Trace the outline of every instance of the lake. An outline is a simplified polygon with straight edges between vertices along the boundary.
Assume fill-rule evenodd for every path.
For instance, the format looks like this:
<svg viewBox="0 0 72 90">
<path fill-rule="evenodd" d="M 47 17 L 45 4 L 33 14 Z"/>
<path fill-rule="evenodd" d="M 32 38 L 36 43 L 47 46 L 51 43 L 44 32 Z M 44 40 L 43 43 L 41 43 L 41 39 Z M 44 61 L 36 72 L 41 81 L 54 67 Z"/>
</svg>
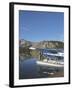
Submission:
<svg viewBox="0 0 72 90">
<path fill-rule="evenodd" d="M 64 76 L 63 72 L 64 74 L 63 68 L 60 68 L 60 69 L 46 66 L 40 65 L 37 64 L 37 59 L 33 58 L 25 60 L 20 60 L 19 65 L 19 79 L 26 79 L 39 78 L 43 78 L 56 77 L 63 77 Z M 59 73 L 61 74 L 58 74 Z"/>
<path fill-rule="evenodd" d="M 28 78 L 26 79 L 31 78 L 36 78 L 38 73 L 37 71 L 37 67 L 36 60 L 35 58 L 29 58 L 31 59 L 24 60 L 20 60 L 19 65 L 19 76 L 20 74 L 19 78 L 24 79 L 25 79 Z"/>
<path fill-rule="evenodd" d="M 25 79 L 38 78 L 44 78 L 53 77 L 57 76 L 55 77 L 60 76 L 58 77 L 63 76 L 64 76 L 63 72 L 64 74 L 63 67 L 62 70 L 60 70 L 59 72 L 57 68 L 53 68 L 51 67 L 38 65 L 37 62 L 38 61 L 37 58 L 31 58 L 33 57 L 27 58 L 23 58 L 23 55 L 21 59 L 20 57 L 19 64 L 19 79 Z M 47 50 L 46 51 L 48 54 Z M 56 52 L 54 52 L 52 51 L 54 53 Z M 44 51 L 45 53 L 45 50 Z M 50 52 L 51 52 L 51 51 L 50 51 Z"/>
</svg>

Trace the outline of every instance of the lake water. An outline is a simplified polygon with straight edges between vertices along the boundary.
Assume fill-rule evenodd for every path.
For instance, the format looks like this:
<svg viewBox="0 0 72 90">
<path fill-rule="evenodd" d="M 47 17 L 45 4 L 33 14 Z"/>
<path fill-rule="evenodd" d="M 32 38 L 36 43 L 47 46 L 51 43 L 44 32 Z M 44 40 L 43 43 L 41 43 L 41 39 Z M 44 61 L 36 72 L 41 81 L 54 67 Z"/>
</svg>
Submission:
<svg viewBox="0 0 72 90">
<path fill-rule="evenodd" d="M 23 56 L 21 61 L 21 59 L 20 57 L 19 64 L 19 79 L 25 79 L 38 78 L 49 77 L 49 74 L 47 73 L 52 72 L 56 72 L 57 69 L 55 70 L 48 67 L 44 67 L 37 65 L 37 59 L 35 58 L 29 58 L 25 59 L 25 57 L 23 60 Z M 48 53 L 47 50 L 46 52 Z"/>
<path fill-rule="evenodd" d="M 36 78 L 38 73 L 37 70 L 37 66 L 36 61 L 38 61 L 34 58 L 29 58 L 31 59 L 24 60 L 20 60 L 19 65 L 19 78 L 21 79 L 25 79 L 28 78 L 26 79 L 31 78 Z"/>
</svg>

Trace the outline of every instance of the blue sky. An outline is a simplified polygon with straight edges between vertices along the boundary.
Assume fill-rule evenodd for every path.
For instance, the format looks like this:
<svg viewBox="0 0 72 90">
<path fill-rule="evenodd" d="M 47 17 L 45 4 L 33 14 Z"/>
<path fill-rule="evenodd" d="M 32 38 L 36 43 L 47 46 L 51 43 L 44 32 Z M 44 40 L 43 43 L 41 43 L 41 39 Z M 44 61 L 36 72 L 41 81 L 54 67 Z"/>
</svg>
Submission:
<svg viewBox="0 0 72 90">
<path fill-rule="evenodd" d="M 63 41 L 64 39 L 64 13 L 60 12 L 50 12 L 36 11 L 28 11 L 20 10 L 19 13 L 19 39 L 23 39 L 36 42 L 44 40 L 51 40 L 60 41 L 58 40 Z"/>
</svg>

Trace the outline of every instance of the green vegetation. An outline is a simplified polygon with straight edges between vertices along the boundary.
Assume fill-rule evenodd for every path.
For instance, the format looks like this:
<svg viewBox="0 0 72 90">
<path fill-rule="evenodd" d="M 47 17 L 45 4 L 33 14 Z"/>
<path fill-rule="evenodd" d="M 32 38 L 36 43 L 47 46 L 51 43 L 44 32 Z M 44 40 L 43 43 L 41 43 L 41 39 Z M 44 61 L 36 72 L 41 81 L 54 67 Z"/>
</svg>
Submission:
<svg viewBox="0 0 72 90">
<path fill-rule="evenodd" d="M 30 51 L 31 50 L 27 47 L 20 47 L 19 50 L 19 54 L 24 56 L 25 57 L 31 56 Z"/>
<path fill-rule="evenodd" d="M 39 59 L 40 57 L 40 52 L 36 50 L 30 50 L 29 47 L 20 47 L 19 50 L 19 54 L 25 57 L 34 57 Z"/>
<path fill-rule="evenodd" d="M 31 56 L 39 59 L 40 57 L 40 52 L 36 50 L 31 50 L 30 55 L 31 53 Z"/>
</svg>

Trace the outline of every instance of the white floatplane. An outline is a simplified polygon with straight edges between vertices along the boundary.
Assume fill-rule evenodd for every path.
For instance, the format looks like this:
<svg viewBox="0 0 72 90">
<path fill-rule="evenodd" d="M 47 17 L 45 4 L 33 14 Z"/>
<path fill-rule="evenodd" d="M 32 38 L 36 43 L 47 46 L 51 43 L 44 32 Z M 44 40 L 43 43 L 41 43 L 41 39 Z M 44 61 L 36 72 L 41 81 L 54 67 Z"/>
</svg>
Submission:
<svg viewBox="0 0 72 90">
<path fill-rule="evenodd" d="M 63 68 L 64 66 L 64 62 L 58 62 L 50 60 L 48 61 L 50 62 L 38 61 L 37 60 L 37 64 L 43 66 L 54 67 L 57 68 L 55 67 L 59 68 Z"/>
<path fill-rule="evenodd" d="M 46 53 L 42 53 L 45 55 L 55 56 L 59 56 L 64 57 L 64 53 L 60 52 L 56 53 L 58 54 Z"/>
</svg>

